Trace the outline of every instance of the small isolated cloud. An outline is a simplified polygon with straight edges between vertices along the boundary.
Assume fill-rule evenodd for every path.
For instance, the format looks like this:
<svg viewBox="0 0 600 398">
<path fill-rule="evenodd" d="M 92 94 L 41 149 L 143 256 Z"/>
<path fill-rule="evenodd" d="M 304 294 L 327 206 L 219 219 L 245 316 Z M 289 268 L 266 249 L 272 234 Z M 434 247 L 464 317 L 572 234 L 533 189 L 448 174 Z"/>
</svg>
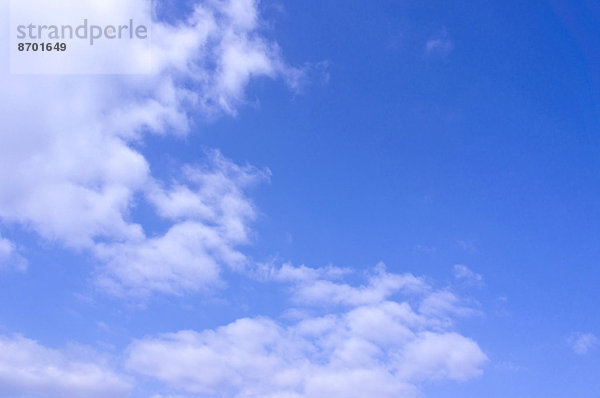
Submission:
<svg viewBox="0 0 600 398">
<path fill-rule="evenodd" d="M 188 330 L 148 337 L 136 341 L 128 348 L 127 367 L 133 372 L 161 381 L 167 391 L 204 396 L 239 397 L 284 397 L 307 398 L 334 397 L 419 397 L 421 383 L 440 380 L 463 381 L 479 376 L 487 358 L 476 342 L 456 332 L 445 318 L 457 316 L 457 298 L 448 294 L 441 294 L 416 276 L 386 273 L 382 266 L 377 267 L 374 275 L 364 286 L 344 282 L 345 276 L 332 268 L 320 269 L 286 266 L 271 273 L 275 281 L 291 284 L 293 300 L 299 307 L 300 319 L 289 323 L 266 317 L 245 318 L 216 329 L 197 331 Z M 335 308 L 324 307 L 330 301 Z"/>
<path fill-rule="evenodd" d="M 20 271 L 24 271 L 27 267 L 27 262 L 18 252 L 14 243 L 0 236 L 0 270 L 5 268 L 9 268 L 14 269 Z"/>
<path fill-rule="evenodd" d="M 429 39 L 426 43 L 425 50 L 428 55 L 446 56 L 450 54 L 454 49 L 454 44 L 451 39 L 450 39 L 446 29 L 442 29 L 441 33 Z"/>
<path fill-rule="evenodd" d="M 458 264 L 454 266 L 454 275 L 457 280 L 460 280 L 473 285 L 483 285 L 483 276 L 470 270 L 467 266 Z"/>
<path fill-rule="evenodd" d="M 19 336 L 9 337 L 0 335 L 0 396 L 9 397 L 79 398 L 83 397 L 98 398 L 115 397 L 128 397 L 131 389 L 130 383 L 101 362 L 97 355 L 56 350 L 47 348 L 32 340 Z"/>
<path fill-rule="evenodd" d="M 576 354 L 580 355 L 584 355 L 597 347 L 600 341 L 594 334 L 590 333 L 577 333 L 568 338 L 568 342 L 571 347 Z"/>
<path fill-rule="evenodd" d="M 473 252 L 477 250 L 475 244 L 471 241 L 470 241 L 461 240 L 457 241 L 457 246 L 466 251 Z"/>
</svg>

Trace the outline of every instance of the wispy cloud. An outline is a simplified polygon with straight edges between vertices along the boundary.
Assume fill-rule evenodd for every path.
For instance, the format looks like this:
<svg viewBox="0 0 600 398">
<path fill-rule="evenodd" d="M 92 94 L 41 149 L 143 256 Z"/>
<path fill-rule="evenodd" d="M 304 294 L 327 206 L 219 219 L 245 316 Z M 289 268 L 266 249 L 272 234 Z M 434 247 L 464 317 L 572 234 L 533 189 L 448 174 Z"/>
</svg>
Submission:
<svg viewBox="0 0 600 398">
<path fill-rule="evenodd" d="M 499 362 L 495 364 L 495 368 L 502 371 L 511 372 L 523 372 L 528 370 L 528 368 L 524 366 L 518 364 L 514 362 L 508 361 L 504 361 L 506 362 Z"/>
<path fill-rule="evenodd" d="M 574 352 L 579 355 L 584 355 L 588 353 L 599 345 L 600 341 L 594 334 L 590 333 L 575 333 L 567 339 L 567 341 L 571 347 Z"/>
<path fill-rule="evenodd" d="M 454 275 L 456 279 L 464 282 L 468 284 L 473 285 L 481 286 L 483 283 L 483 276 L 479 274 L 474 272 L 466 266 L 458 264 L 454 266 Z"/>
<path fill-rule="evenodd" d="M 477 251 L 476 245 L 471 241 L 464 240 L 461 240 L 457 241 L 458 248 L 459 247 L 464 250 L 469 252 L 473 252 Z"/>
<path fill-rule="evenodd" d="M 425 47 L 426 54 L 431 55 L 443 56 L 444 57 L 449 55 L 453 51 L 455 46 L 453 41 L 450 38 L 446 28 L 443 28 L 440 33 L 432 37 L 426 42 Z"/>
<path fill-rule="evenodd" d="M 291 284 L 292 299 L 304 305 L 313 304 L 317 305 L 332 306 L 362 305 L 379 302 L 403 292 L 422 293 L 429 291 L 430 287 L 421 279 L 409 274 L 391 274 L 387 272 L 384 265 L 380 263 L 368 278 L 368 282 L 362 285 L 354 286 L 339 280 L 343 276 L 350 271 L 332 267 L 321 269 L 317 269 L 305 267 L 296 267 L 289 265 L 285 265 L 276 271 L 272 276 L 273 280 Z"/>
<path fill-rule="evenodd" d="M 0 236 L 0 271 L 4 268 L 8 268 L 13 269 L 20 271 L 25 271 L 27 267 L 27 260 L 19 254 L 15 244 L 7 239 Z"/>
</svg>

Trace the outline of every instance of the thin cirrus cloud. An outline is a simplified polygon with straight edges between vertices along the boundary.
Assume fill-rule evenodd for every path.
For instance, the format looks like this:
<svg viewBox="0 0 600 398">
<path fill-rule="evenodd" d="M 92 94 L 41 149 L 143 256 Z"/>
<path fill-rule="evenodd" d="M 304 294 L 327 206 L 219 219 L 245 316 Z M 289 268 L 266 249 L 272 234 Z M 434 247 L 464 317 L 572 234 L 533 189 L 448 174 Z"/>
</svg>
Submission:
<svg viewBox="0 0 600 398">
<path fill-rule="evenodd" d="M 356 286 L 339 279 L 340 274 L 329 269 L 315 269 L 288 265 L 272 272 L 273 280 L 286 284 L 279 275 L 295 275 L 288 282 L 293 300 L 302 314 L 297 321 L 287 322 L 265 317 L 243 318 L 215 330 L 193 331 L 188 330 L 148 337 L 134 341 L 128 349 L 126 367 L 134 373 L 162 382 L 167 391 L 204 396 L 243 397 L 247 396 L 320 398 L 333 396 L 356 397 L 374 396 L 383 397 L 417 397 L 421 383 L 441 380 L 464 381 L 480 376 L 487 358 L 476 342 L 455 332 L 446 318 L 459 316 L 456 311 L 443 311 L 457 304 L 453 298 L 438 311 L 423 311 L 422 304 L 438 292 L 421 279 L 410 275 L 384 274 L 395 282 L 392 288 L 378 284 L 376 280 L 386 272 L 380 264 L 366 284 Z M 310 278 L 316 287 L 308 294 L 301 286 Z M 333 303 L 329 302 L 330 297 L 343 297 Z"/>
<path fill-rule="evenodd" d="M 483 276 L 473 271 L 468 267 L 464 265 L 458 264 L 454 266 L 454 275 L 457 280 L 462 281 L 468 284 L 481 286 L 484 283 Z"/>
</svg>

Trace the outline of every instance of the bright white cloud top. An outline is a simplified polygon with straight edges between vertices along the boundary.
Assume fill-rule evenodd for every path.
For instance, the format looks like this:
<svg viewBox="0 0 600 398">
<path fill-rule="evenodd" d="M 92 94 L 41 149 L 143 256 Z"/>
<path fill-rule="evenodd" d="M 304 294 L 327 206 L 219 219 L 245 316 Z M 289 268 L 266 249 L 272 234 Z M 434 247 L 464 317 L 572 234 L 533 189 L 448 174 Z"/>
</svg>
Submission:
<svg viewBox="0 0 600 398">
<path fill-rule="evenodd" d="M 423 382 L 446 380 L 465 381 L 480 375 L 487 358 L 476 342 L 451 330 L 457 299 L 444 303 L 435 311 L 414 310 L 411 301 L 417 308 L 439 293 L 422 280 L 411 275 L 387 274 L 382 266 L 378 267 L 366 285 L 352 286 L 341 281 L 319 276 L 333 271 L 286 266 L 274 272 L 277 277 L 295 275 L 291 290 L 294 301 L 305 304 L 295 308 L 304 314 L 296 322 L 286 322 L 262 317 L 241 319 L 215 330 L 176 332 L 135 341 L 129 348 L 127 366 L 131 371 L 160 380 L 167 386 L 181 392 L 211 396 L 238 397 L 256 396 L 267 397 L 299 397 L 314 398 L 335 396 L 354 397 L 376 396 L 381 397 L 415 397 L 419 395 L 418 385 Z"/>
</svg>

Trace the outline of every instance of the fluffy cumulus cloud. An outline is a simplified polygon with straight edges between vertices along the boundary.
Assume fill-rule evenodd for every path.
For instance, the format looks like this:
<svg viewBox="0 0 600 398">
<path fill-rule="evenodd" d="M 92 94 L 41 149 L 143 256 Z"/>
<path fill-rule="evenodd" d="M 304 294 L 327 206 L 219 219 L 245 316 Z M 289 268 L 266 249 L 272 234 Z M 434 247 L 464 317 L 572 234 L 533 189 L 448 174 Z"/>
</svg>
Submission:
<svg viewBox="0 0 600 398">
<path fill-rule="evenodd" d="M 97 244 L 95 251 L 97 256 L 107 264 L 101 271 L 99 283 L 106 290 L 118 295 L 146 296 L 153 292 L 176 294 L 195 291 L 199 288 L 215 287 L 220 281 L 219 275 L 221 266 L 225 265 L 233 269 L 239 269 L 247 263 L 246 258 L 235 246 L 249 242 L 250 231 L 247 224 L 256 216 L 254 208 L 243 192 L 244 188 L 268 177 L 268 171 L 262 171 L 249 166 L 241 167 L 233 164 L 216 151 L 208 153 L 208 163 L 200 167 L 186 167 L 182 173 L 184 181 L 175 183 L 166 188 L 157 184 L 151 187 L 148 193 L 149 200 L 155 207 L 158 214 L 173 223 L 163 236 L 131 239 L 121 243 Z"/>
<path fill-rule="evenodd" d="M 440 381 L 464 381 L 480 376 L 487 357 L 475 341 L 458 333 L 448 319 L 469 315 L 460 299 L 445 290 L 438 290 L 422 279 L 408 274 L 401 275 L 387 272 L 383 265 L 378 265 L 362 284 L 347 282 L 354 277 L 350 271 L 334 268 L 317 269 L 287 265 L 260 270 L 265 283 L 274 282 L 288 288 L 292 300 L 297 306 L 296 316 L 287 320 L 264 317 L 243 318 L 217 329 L 198 331 L 186 330 L 134 340 L 122 356 L 124 362 L 116 367 L 100 354 L 81 347 L 72 347 L 59 351 L 20 336 L 0 336 L 0 396 L 99 397 L 151 396 L 156 397 L 248 397 L 252 396 L 314 398 L 337 396 L 350 397 L 418 397 L 421 383 Z M 310 285 L 317 286 L 308 295 L 305 287 Z M 431 312 L 432 297 L 438 308 Z"/>
<path fill-rule="evenodd" d="M 206 119 L 221 114 L 235 114 L 237 107 L 243 104 L 245 87 L 251 79 L 259 77 L 281 78 L 293 86 L 301 73 L 282 62 L 276 43 L 263 38 L 257 2 L 251 0 L 211 0 L 198 2 L 189 14 L 174 22 L 153 21 L 153 63 L 155 74 L 134 76 L 92 75 L 9 75 L 5 64 L 0 72 L 0 118 L 4 121 L 0 138 L 0 221 L 24 227 L 59 245 L 92 253 L 100 262 L 101 285 L 116 294 L 179 293 L 196 290 L 217 281 L 220 266 L 240 265 L 244 257 L 234 248 L 247 240 L 247 224 L 252 218 L 252 206 L 241 191 L 261 172 L 237 166 L 218 155 L 209 155 L 201 168 L 184 167 L 181 178 L 171 185 L 156 178 L 148 161 L 139 149 L 147 134 L 184 135 L 189 133 L 193 115 Z M 144 225 L 131 218 L 132 208 L 141 201 L 147 201 L 170 226 L 162 236 L 149 236 Z M 149 0 L 128 0 L 107 3 L 101 7 L 115 19 L 139 13 L 150 4 Z M 7 51 L 8 0 L 1 0 L 0 50 Z M 48 16 L 58 12 L 52 3 L 42 3 Z M 2 254 L 12 249 L 2 240 Z"/>
<path fill-rule="evenodd" d="M 98 265 L 95 281 L 102 289 L 116 296 L 147 297 L 154 293 L 180 295 L 219 285 L 223 268 L 242 270 L 267 283 L 285 286 L 298 315 L 293 321 L 259 317 L 240 319 L 215 330 L 181 331 L 135 340 L 126 351 L 126 367 L 131 374 L 163 384 L 165 394 L 236 397 L 417 397 L 421 382 L 440 380 L 464 381 L 480 375 L 487 358 L 476 342 L 456 332 L 454 319 L 475 313 L 450 290 L 438 290 L 419 277 L 389 273 L 381 264 L 368 274 L 365 283 L 356 283 L 357 276 L 345 269 L 284 266 L 253 268 L 240 249 L 252 236 L 249 226 L 257 214 L 246 189 L 269 178 L 269 171 L 235 164 L 216 151 L 208 151 L 196 164 L 184 165 L 172 180 L 159 179 L 141 149 L 147 134 L 184 136 L 190 132 L 195 117 L 212 118 L 221 114 L 234 115 L 243 101 L 248 82 L 258 77 L 279 78 L 294 88 L 302 74 L 282 61 L 277 45 L 262 35 L 258 3 L 253 0 L 199 0 L 189 14 L 171 22 L 156 20 L 153 27 L 153 68 L 156 73 L 148 76 L 82 75 L 9 75 L 5 65 L 0 68 L 0 117 L 4 125 L 0 140 L 0 221 L 35 232 L 48 242 L 90 254 Z M 24 337 L 0 337 L 0 395 L 20 397 L 127 397 L 137 383 L 126 380 L 93 353 L 50 349 Z M 123 0 L 112 10 L 108 1 L 103 9 L 114 17 L 137 12 L 150 4 L 150 0 Z M 0 265 L 24 263 L 13 243 L 0 237 Z M 143 201 L 163 228 L 157 232 L 135 218 L 133 208 Z M 1 0 L 0 51 L 7 51 L 8 0 Z M 449 51 L 447 37 L 427 43 L 428 51 Z M 47 16 L 56 11 L 51 2 L 46 2 Z"/>
<path fill-rule="evenodd" d="M 438 312 L 423 311 L 420 305 L 439 292 L 420 279 L 410 275 L 388 274 L 380 266 L 366 284 L 354 286 L 339 279 L 340 272 L 330 269 L 320 270 L 288 266 L 270 273 L 276 278 L 293 276 L 291 283 L 293 299 L 298 303 L 303 302 L 300 319 L 291 323 L 263 317 L 241 319 L 218 329 L 201 331 L 184 331 L 145 338 L 134 342 L 129 349 L 127 365 L 132 371 L 163 382 L 168 390 L 203 396 L 244 397 L 301 397 L 310 398 L 338 396 L 351 397 L 418 397 L 420 382 L 446 380 L 464 381 L 480 375 L 487 357 L 474 341 L 457 333 L 447 319 L 448 309 L 457 307 L 456 299 L 449 299 Z M 308 302 L 305 287 L 310 284 L 323 292 L 310 295 Z M 384 277 L 392 281 L 389 285 L 378 283 Z"/>
<path fill-rule="evenodd" d="M 0 336 L 0 396 L 7 397 L 32 397 L 65 398 L 88 397 L 92 398 L 121 397 L 128 397 L 131 389 L 131 383 L 111 370 L 109 366 L 99 361 L 98 356 L 81 349 L 66 350 L 64 352 L 44 347 L 32 340 L 19 336 Z"/>
</svg>

